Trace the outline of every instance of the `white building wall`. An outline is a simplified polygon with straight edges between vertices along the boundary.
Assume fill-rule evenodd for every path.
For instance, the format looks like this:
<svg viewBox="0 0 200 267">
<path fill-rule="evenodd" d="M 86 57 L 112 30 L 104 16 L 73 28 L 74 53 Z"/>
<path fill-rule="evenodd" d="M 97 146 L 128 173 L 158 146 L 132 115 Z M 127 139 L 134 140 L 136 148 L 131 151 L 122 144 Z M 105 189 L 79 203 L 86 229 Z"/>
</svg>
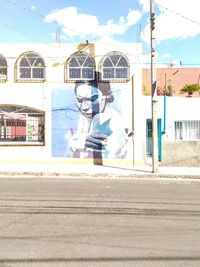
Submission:
<svg viewBox="0 0 200 267">
<path fill-rule="evenodd" d="M 45 112 L 45 146 L 0 146 L 0 160 L 15 160 L 22 161 L 38 160 L 43 161 L 52 159 L 52 92 L 53 88 L 65 89 L 70 85 L 64 82 L 64 65 L 66 61 L 71 55 L 79 50 L 89 53 L 94 57 L 96 64 L 96 71 L 99 71 L 98 67 L 101 60 L 107 53 L 114 51 L 118 51 L 126 55 L 130 63 L 130 81 L 123 83 L 111 83 L 111 90 L 116 94 L 118 103 L 123 106 L 122 115 L 126 128 L 133 132 L 133 136 L 129 136 L 128 159 L 130 164 L 145 164 L 146 160 L 146 120 L 151 118 L 151 97 L 146 96 L 142 96 L 142 85 L 141 44 L 131 44 L 111 43 L 109 44 L 99 43 L 94 45 L 78 44 L 63 45 L 53 44 L 48 45 L 42 44 L 0 44 L 0 53 L 6 58 L 8 65 L 8 81 L 4 83 L 0 83 L 0 105 L 8 104 L 9 105 L 21 105 L 34 108 Z M 166 97 L 166 132 L 162 137 L 163 143 L 171 142 L 175 141 L 175 135 L 174 122 L 178 120 L 199 120 L 200 102 L 200 98 L 196 97 Z M 15 73 L 14 69 L 15 63 L 19 56 L 28 51 L 33 51 L 41 55 L 45 62 L 46 66 L 46 79 L 44 83 L 20 83 L 15 82 Z M 162 127 L 164 130 L 164 96 L 158 96 L 158 118 L 162 119 Z"/>
<path fill-rule="evenodd" d="M 194 140 L 175 140 L 175 121 L 200 121 L 199 113 L 200 111 L 200 97 L 166 97 L 166 125 L 165 134 L 162 135 L 162 163 L 173 166 L 199 166 L 200 160 L 198 148 L 200 143 L 200 141 Z M 162 120 L 162 130 L 164 130 L 164 97 L 159 95 L 158 100 L 158 104 L 157 117 Z M 143 103 L 145 114 L 145 122 L 147 119 L 151 119 L 151 97 L 147 96 L 143 96 Z M 147 143 L 145 140 L 145 146 Z M 147 130 L 145 126 L 145 131 Z"/>
<path fill-rule="evenodd" d="M 176 121 L 191 120 L 195 120 L 199 121 L 200 119 L 199 115 L 200 109 L 200 98 L 196 97 L 166 97 L 166 133 L 167 134 L 163 135 L 164 140 L 171 141 L 169 140 L 174 141 L 175 139 L 174 122 Z M 143 96 L 143 102 L 145 117 L 145 119 L 151 119 L 151 97 L 149 96 Z M 164 130 L 164 97 L 162 96 L 158 96 L 158 106 L 157 115 L 158 119 L 162 119 L 162 127 Z"/>
<path fill-rule="evenodd" d="M 40 160 L 48 160 L 52 158 L 52 118 L 51 120 L 52 112 L 51 108 L 52 100 L 52 88 L 65 88 L 69 85 L 64 82 L 64 65 L 67 59 L 74 53 L 81 49 L 93 56 L 95 60 L 97 69 L 102 58 L 108 53 L 114 51 L 118 51 L 126 55 L 130 63 L 130 77 L 134 77 L 132 87 L 132 80 L 125 83 L 112 83 L 112 90 L 126 90 L 126 94 L 121 95 L 117 93 L 119 97 L 118 101 L 124 106 L 122 115 L 124 119 L 124 123 L 129 130 L 134 132 L 134 136 L 130 138 L 129 143 L 128 158 L 131 163 L 144 162 L 144 146 L 145 132 L 142 131 L 145 123 L 141 124 L 141 115 L 143 118 L 143 108 L 140 104 L 142 95 L 142 87 L 141 44 L 125 44 L 117 43 L 107 44 L 99 43 L 94 45 L 92 50 L 88 48 L 85 44 L 60 44 L 62 45 L 54 44 L 47 45 L 45 44 L 0 44 L 0 53 L 6 58 L 8 65 L 8 81 L 4 83 L 0 83 L 0 105 L 8 104 L 9 105 L 21 105 L 34 108 L 45 112 L 45 146 L 0 146 L 1 151 L 0 156 L 1 161 L 13 159 L 19 161 Z M 46 68 L 46 79 L 44 83 L 31 83 L 15 82 L 15 63 L 19 56 L 28 51 L 32 51 L 38 53 L 44 59 Z"/>
</svg>

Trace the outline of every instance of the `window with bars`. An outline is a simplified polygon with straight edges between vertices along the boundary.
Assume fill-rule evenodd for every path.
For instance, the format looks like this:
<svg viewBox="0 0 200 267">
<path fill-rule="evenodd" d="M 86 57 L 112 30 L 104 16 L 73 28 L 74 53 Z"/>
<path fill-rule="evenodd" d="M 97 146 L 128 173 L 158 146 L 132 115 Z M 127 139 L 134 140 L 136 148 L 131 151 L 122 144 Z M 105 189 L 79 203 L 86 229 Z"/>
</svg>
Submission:
<svg viewBox="0 0 200 267">
<path fill-rule="evenodd" d="M 45 119 L 44 112 L 33 110 L 35 109 L 27 109 L 27 107 L 15 106 L 0 106 L 0 145 L 44 145 L 44 135 L 45 137 L 44 128 L 44 123 Z"/>
<path fill-rule="evenodd" d="M 175 139 L 178 140 L 200 140 L 200 121 L 196 121 L 192 120 L 190 121 L 175 121 Z"/>
<path fill-rule="evenodd" d="M 33 52 L 26 52 L 18 59 L 17 64 L 17 81 L 36 81 L 43 82 L 45 77 L 45 66 L 44 61 L 37 53 Z"/>
<path fill-rule="evenodd" d="M 129 66 L 128 59 L 122 54 L 118 52 L 112 52 L 110 53 L 104 57 L 100 65 L 101 80 L 110 81 L 119 81 L 124 82 L 128 80 L 129 80 Z"/>
<path fill-rule="evenodd" d="M 65 71 L 66 75 L 66 81 L 83 81 L 94 80 L 95 78 L 95 64 L 94 60 L 91 56 L 86 53 L 80 52 L 81 53 L 76 53 L 71 56 L 66 63 L 66 67 Z"/>
<path fill-rule="evenodd" d="M 5 82 L 7 79 L 7 62 L 5 58 L 1 55 L 0 56 L 0 82 Z"/>
</svg>

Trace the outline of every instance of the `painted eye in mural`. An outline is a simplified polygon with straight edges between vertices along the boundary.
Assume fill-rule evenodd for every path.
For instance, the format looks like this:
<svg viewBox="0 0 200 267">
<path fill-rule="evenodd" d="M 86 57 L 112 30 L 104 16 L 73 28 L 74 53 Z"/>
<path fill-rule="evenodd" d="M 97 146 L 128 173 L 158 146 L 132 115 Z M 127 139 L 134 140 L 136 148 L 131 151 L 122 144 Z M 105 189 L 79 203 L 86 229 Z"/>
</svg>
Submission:
<svg viewBox="0 0 200 267">
<path fill-rule="evenodd" d="M 82 103 L 83 101 L 83 99 L 81 98 L 77 98 L 78 103 Z"/>
<path fill-rule="evenodd" d="M 98 98 L 98 95 L 93 95 L 91 98 L 91 102 L 95 102 Z"/>
</svg>

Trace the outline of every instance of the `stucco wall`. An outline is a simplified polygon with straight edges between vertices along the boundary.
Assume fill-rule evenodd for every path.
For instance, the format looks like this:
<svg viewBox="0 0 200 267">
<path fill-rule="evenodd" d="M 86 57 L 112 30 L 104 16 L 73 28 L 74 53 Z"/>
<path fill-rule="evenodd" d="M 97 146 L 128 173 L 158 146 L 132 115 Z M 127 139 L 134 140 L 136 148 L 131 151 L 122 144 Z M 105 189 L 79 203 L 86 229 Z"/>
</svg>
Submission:
<svg viewBox="0 0 200 267">
<path fill-rule="evenodd" d="M 166 126 L 165 133 L 162 137 L 162 165 L 169 166 L 189 166 L 200 167 L 200 141 L 193 141 L 175 140 L 175 121 L 199 121 L 199 113 L 200 97 L 190 97 L 192 98 L 184 97 L 167 97 L 166 102 L 166 112 L 164 115 L 164 97 L 159 95 L 158 100 L 158 106 L 157 113 L 158 119 L 161 119 L 162 123 L 162 130 L 164 130 L 164 116 L 166 120 Z M 151 98 L 146 96 L 147 97 L 143 97 L 143 104 L 145 115 L 145 119 L 151 119 Z"/>
<path fill-rule="evenodd" d="M 45 146 L 24 145 L 20 144 L 12 145 L 0 143 L 0 161 L 15 160 L 21 161 L 54 159 L 53 155 L 53 129 L 54 127 L 52 118 L 55 112 L 52 105 L 55 90 L 74 92 L 74 83 L 65 81 L 64 67 L 66 60 L 74 53 L 78 51 L 83 51 L 93 56 L 95 60 L 95 71 L 98 72 L 100 63 L 104 55 L 113 51 L 118 51 L 127 55 L 130 64 L 130 80 L 126 82 L 112 82 L 110 87 L 115 98 L 115 105 L 117 110 L 123 118 L 124 128 L 134 132 L 134 137 L 135 147 L 133 147 L 133 138 L 129 137 L 127 148 L 127 160 L 132 162 L 134 153 L 134 160 L 143 163 L 144 159 L 143 143 L 145 139 L 145 131 L 143 131 L 145 123 L 143 112 L 143 107 L 140 105 L 142 93 L 141 89 L 142 85 L 141 44 L 113 43 L 108 44 L 98 43 L 94 45 L 80 44 L 59 44 L 61 45 L 51 44 L 47 45 L 43 44 L 0 44 L 0 54 L 6 58 L 8 67 L 7 71 L 7 81 L 1 83 L 0 90 L 1 92 L 0 105 L 25 106 L 29 108 L 37 109 L 45 113 Z M 45 65 L 45 81 L 41 83 L 29 82 L 15 82 L 15 64 L 18 57 L 29 50 L 37 53 L 44 59 Z M 67 106 L 66 101 L 63 106 L 61 102 L 56 108 L 61 110 L 67 119 L 65 112 L 62 108 Z M 68 94 L 66 98 L 70 105 L 75 105 L 74 99 L 70 99 Z M 131 77 L 135 77 L 132 83 Z M 64 138 L 68 138 L 64 134 Z M 58 154 L 57 158 L 61 157 Z"/>
<path fill-rule="evenodd" d="M 188 167 L 186 166 L 195 167 L 200 167 L 200 142 L 194 141 L 174 141 L 172 142 L 164 142 L 163 145 L 163 158 L 162 165 L 167 166 L 179 166 Z"/>
</svg>

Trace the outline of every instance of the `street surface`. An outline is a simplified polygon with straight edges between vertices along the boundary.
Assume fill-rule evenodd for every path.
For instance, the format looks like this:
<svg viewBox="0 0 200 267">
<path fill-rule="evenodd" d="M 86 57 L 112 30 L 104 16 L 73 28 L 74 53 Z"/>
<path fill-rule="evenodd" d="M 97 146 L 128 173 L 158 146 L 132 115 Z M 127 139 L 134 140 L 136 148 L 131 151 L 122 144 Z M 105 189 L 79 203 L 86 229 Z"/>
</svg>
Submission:
<svg viewBox="0 0 200 267">
<path fill-rule="evenodd" d="M 0 178 L 0 267 L 59 267 L 63 266 L 72 267 L 117 267 L 121 266 L 126 267 L 142 266 L 149 267 L 200 266 L 200 180 L 166 179 L 77 179 L 64 179 L 60 178 L 22 178 Z"/>
</svg>

